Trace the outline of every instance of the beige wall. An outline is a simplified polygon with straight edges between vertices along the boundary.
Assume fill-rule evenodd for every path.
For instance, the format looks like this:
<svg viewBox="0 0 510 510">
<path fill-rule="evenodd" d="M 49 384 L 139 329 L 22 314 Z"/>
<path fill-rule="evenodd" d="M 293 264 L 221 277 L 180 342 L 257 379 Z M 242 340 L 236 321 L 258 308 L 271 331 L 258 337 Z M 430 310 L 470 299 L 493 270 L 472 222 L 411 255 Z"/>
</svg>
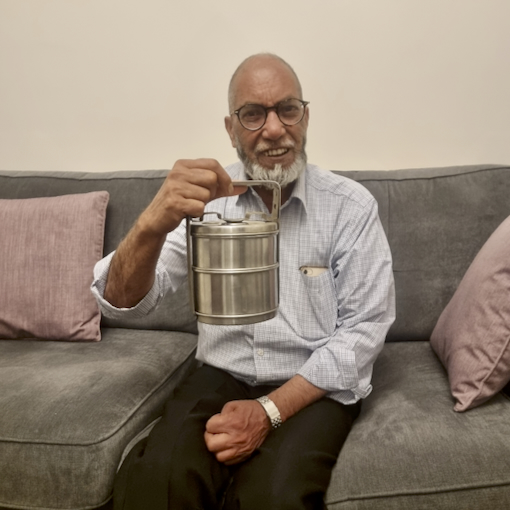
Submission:
<svg viewBox="0 0 510 510">
<path fill-rule="evenodd" d="M 169 168 L 177 158 L 214 157 L 225 165 L 237 159 L 222 125 L 227 110 L 226 89 L 231 72 L 244 57 L 261 50 L 278 53 L 292 64 L 303 81 L 304 97 L 312 103 L 307 152 L 311 161 L 331 169 L 384 169 L 474 163 L 510 163 L 510 0 L 269 0 L 247 1 L 237 0 L 0 0 L 0 169 L 102 171 L 126 169 Z"/>
</svg>

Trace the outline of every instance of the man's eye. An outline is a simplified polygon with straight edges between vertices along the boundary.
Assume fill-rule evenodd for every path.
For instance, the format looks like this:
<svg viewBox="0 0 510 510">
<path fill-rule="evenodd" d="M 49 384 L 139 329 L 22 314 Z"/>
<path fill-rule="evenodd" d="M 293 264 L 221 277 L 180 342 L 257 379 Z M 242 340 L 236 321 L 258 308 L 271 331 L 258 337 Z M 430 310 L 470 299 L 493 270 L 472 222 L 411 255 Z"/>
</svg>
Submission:
<svg viewBox="0 0 510 510">
<path fill-rule="evenodd" d="M 299 108 L 297 106 L 293 105 L 282 105 L 279 110 L 281 114 L 286 115 L 295 115 L 299 112 Z"/>
<path fill-rule="evenodd" d="M 243 110 L 242 114 L 243 118 L 249 119 L 256 118 L 260 117 L 262 114 L 260 109 L 256 108 L 251 108 Z"/>
</svg>

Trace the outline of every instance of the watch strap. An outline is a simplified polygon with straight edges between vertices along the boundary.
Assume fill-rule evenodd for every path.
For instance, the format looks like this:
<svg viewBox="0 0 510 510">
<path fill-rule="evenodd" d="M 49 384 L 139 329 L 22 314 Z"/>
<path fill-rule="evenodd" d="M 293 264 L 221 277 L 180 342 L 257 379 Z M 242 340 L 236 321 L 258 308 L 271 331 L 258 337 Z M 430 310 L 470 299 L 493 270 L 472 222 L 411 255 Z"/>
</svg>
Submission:
<svg viewBox="0 0 510 510">
<path fill-rule="evenodd" d="M 282 423 L 281 415 L 277 407 L 274 403 L 268 396 L 263 396 L 256 399 L 261 405 L 264 409 L 270 421 L 272 428 L 275 429 L 279 427 Z"/>
</svg>

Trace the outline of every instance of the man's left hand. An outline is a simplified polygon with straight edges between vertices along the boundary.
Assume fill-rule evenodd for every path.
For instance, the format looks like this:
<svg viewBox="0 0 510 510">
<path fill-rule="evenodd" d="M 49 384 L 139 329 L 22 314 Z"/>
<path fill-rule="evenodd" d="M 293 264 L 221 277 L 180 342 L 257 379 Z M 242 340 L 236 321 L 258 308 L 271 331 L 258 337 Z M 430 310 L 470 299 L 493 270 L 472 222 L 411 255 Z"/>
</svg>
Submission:
<svg viewBox="0 0 510 510">
<path fill-rule="evenodd" d="M 205 440 L 208 450 L 215 454 L 217 460 L 227 465 L 233 465 L 248 459 L 252 454 L 263 442 L 271 429 L 269 420 L 262 406 L 256 400 L 238 400 L 229 402 L 224 406 L 220 414 L 216 414 L 209 419 L 206 425 Z"/>
</svg>

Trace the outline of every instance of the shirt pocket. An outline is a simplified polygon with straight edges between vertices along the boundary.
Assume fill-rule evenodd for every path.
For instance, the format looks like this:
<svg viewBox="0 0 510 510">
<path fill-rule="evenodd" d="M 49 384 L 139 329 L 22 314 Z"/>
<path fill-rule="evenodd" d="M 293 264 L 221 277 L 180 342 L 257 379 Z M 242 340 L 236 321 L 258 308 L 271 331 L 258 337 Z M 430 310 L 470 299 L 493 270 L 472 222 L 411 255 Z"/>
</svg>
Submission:
<svg viewBox="0 0 510 510">
<path fill-rule="evenodd" d="M 338 309 L 334 278 L 330 269 L 317 276 L 308 276 L 302 273 L 300 275 L 306 291 L 305 300 L 306 306 L 299 318 L 299 327 L 303 337 L 311 339 L 318 339 L 328 337 L 334 333 L 337 321 Z"/>
</svg>

